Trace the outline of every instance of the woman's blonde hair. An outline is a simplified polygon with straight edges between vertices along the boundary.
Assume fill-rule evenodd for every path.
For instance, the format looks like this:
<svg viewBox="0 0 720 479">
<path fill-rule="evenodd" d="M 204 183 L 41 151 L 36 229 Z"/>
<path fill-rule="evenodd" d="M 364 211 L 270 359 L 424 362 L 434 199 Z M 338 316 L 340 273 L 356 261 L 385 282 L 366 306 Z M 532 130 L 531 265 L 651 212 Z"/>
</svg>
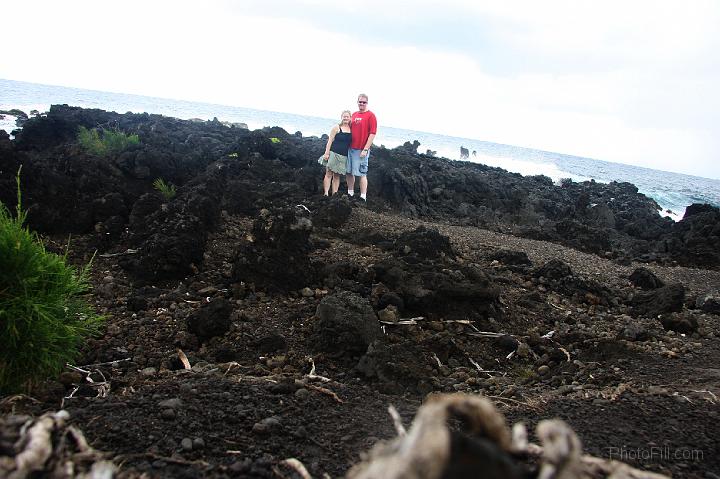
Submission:
<svg viewBox="0 0 720 479">
<path fill-rule="evenodd" d="M 346 113 L 352 116 L 352 114 L 349 110 L 345 110 L 341 112 L 341 120 L 339 124 L 337 125 L 342 126 L 342 116 Z"/>
</svg>

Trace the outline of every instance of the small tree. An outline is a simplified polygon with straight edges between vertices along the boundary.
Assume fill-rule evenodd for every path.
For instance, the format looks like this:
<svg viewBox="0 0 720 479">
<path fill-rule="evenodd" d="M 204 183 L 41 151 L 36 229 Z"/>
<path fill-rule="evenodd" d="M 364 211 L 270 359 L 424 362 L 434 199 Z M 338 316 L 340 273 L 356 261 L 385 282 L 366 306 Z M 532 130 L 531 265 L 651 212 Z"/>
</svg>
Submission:
<svg viewBox="0 0 720 479">
<path fill-rule="evenodd" d="M 157 178 L 153 183 L 153 187 L 161 193 L 164 198 L 168 201 L 175 197 L 176 193 L 176 187 L 171 183 L 165 183 L 163 179 Z"/>
<path fill-rule="evenodd" d="M 17 179 L 17 198 L 16 217 L 12 216 L 7 207 L 0 202 L 0 392 L 9 393 L 27 389 L 35 382 L 59 374 L 66 362 L 74 361 L 79 353 L 78 347 L 87 337 L 96 332 L 103 319 L 94 312 L 84 295 L 90 288 L 88 280 L 89 264 L 78 270 L 67 264 L 67 258 L 47 251 L 39 237 L 25 226 L 26 213 L 21 209 L 20 174 L 18 170 Z"/>
<path fill-rule="evenodd" d="M 112 154 L 116 154 L 122 152 L 130 146 L 139 144 L 139 136 L 136 134 L 129 135 L 117 129 L 103 129 L 99 131 L 95 129 L 90 130 L 82 126 L 79 126 L 77 138 L 80 145 L 86 152 L 103 157 Z"/>
</svg>

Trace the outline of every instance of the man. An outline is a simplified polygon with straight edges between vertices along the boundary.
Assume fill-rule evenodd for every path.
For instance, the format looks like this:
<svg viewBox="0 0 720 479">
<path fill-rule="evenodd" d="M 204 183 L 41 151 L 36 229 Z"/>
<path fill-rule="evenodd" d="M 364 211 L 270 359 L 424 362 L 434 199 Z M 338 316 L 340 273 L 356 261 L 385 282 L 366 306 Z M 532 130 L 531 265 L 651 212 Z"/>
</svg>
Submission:
<svg viewBox="0 0 720 479">
<path fill-rule="evenodd" d="M 367 189 L 367 175 L 370 150 L 377 132 L 377 121 L 375 116 L 371 111 L 367 110 L 368 98 L 366 94 L 361 93 L 358 97 L 358 111 L 352 114 L 351 121 L 351 126 L 352 138 L 348 155 L 347 179 L 348 191 L 349 196 L 354 196 L 355 177 L 359 177 L 360 189 L 360 197 L 362 201 L 366 201 Z"/>
</svg>

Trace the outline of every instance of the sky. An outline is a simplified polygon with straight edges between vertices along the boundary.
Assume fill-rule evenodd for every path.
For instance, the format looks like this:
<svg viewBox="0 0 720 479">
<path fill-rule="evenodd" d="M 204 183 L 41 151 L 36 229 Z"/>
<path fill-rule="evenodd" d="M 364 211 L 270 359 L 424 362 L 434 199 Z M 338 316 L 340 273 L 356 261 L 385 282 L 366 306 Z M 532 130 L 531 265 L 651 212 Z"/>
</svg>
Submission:
<svg viewBox="0 0 720 479">
<path fill-rule="evenodd" d="M 357 93 L 366 92 L 380 125 L 483 140 L 720 179 L 720 0 L 473 0 L 415 1 L 369 0 L 354 2 L 315 0 L 127 0 L 120 2 L 73 0 L 0 0 L 0 8 L 8 15 L 1 29 L 6 45 L 0 60 L 0 78 L 13 80 L 222 104 L 329 118 L 339 117 L 342 110 L 356 108 Z"/>
</svg>

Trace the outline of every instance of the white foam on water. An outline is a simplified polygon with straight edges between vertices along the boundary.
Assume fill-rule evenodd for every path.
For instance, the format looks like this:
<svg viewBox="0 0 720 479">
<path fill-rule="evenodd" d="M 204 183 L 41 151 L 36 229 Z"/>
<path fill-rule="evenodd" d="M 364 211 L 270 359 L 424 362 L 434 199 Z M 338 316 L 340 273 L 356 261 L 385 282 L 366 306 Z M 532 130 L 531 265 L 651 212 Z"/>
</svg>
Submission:
<svg viewBox="0 0 720 479">
<path fill-rule="evenodd" d="M 518 173 L 524 176 L 533 176 L 542 175 L 551 178 L 556 184 L 562 179 L 569 178 L 577 182 L 588 180 L 588 178 L 578 176 L 564 171 L 559 168 L 554 163 L 546 162 L 538 162 L 523 160 L 502 156 L 491 155 L 480 152 L 475 155 L 470 155 L 465 161 L 487 165 L 487 166 L 500 168 L 514 173 Z M 436 156 L 457 160 L 461 160 L 458 155 L 456 150 L 438 149 Z M 418 151 L 424 151 L 421 146 Z"/>
<path fill-rule="evenodd" d="M 30 117 L 32 116 L 30 112 L 34 110 L 40 113 L 40 114 L 45 113 L 49 110 L 50 105 L 37 103 L 19 104 L 21 105 L 0 103 L 0 110 L 9 111 L 7 110 L 16 109 L 22 111 Z M 15 137 L 11 132 L 20 128 L 16 124 L 17 117 L 9 114 L 1 114 L 4 118 L 0 118 L 0 130 L 4 130 L 9 134 L 11 139 Z"/>
<path fill-rule="evenodd" d="M 11 115 L 4 114 L 2 119 L 0 117 L 0 130 L 5 130 L 12 137 L 11 132 L 19 127 L 16 126 L 16 117 Z"/>
</svg>

